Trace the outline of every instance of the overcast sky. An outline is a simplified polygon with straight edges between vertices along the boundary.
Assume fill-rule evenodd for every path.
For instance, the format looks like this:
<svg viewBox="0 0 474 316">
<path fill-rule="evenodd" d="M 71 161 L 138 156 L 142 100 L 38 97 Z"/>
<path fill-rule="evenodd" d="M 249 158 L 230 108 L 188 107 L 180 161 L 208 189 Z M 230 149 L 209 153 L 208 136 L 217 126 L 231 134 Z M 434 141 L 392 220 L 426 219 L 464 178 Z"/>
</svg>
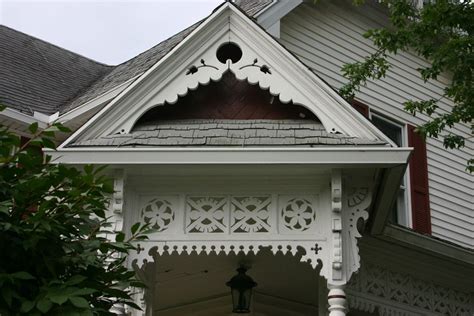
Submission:
<svg viewBox="0 0 474 316">
<path fill-rule="evenodd" d="M 98 61 L 112 65 L 121 63 L 135 56 L 210 14 L 223 0 L 76 0 L 0 0 L 0 23 L 34 36 Z"/>
</svg>

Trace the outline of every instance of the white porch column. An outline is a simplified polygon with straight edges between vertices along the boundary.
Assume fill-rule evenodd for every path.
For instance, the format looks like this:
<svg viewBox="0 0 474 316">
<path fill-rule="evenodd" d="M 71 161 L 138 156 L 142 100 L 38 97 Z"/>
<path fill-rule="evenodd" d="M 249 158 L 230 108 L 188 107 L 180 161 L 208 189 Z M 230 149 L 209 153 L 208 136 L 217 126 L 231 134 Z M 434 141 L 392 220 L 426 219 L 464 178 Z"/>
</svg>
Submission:
<svg viewBox="0 0 474 316">
<path fill-rule="evenodd" d="M 329 312 L 329 316 L 345 316 L 347 311 L 346 306 L 346 295 L 344 291 L 345 285 L 332 285 L 328 284 L 329 292 L 328 297 L 329 309 L 328 307 Z"/>
</svg>

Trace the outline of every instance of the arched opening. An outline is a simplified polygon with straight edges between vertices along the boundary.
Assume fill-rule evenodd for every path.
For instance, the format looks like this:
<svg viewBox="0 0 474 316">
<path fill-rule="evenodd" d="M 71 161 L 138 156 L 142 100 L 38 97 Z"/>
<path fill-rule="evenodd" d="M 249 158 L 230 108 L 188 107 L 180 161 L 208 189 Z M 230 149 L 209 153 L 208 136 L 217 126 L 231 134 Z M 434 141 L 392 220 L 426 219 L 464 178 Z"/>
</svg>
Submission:
<svg viewBox="0 0 474 316">
<path fill-rule="evenodd" d="M 153 121 L 199 119 L 255 120 L 306 120 L 320 123 L 319 119 L 310 111 L 304 107 L 292 103 L 284 104 L 275 96 L 271 95 L 269 91 L 261 89 L 258 85 L 252 85 L 245 81 L 238 80 L 232 72 L 228 72 L 223 75 L 221 80 L 217 82 L 212 82 L 205 86 L 199 86 L 195 91 L 190 91 L 186 96 L 182 97 L 174 104 L 166 104 L 153 108 L 147 112 L 137 121 L 136 126 Z"/>
<path fill-rule="evenodd" d="M 147 306 L 151 306 L 153 316 L 193 315 L 197 316 L 230 315 L 232 310 L 232 300 L 226 282 L 236 273 L 235 269 L 241 265 L 249 267 L 248 274 L 259 284 L 254 290 L 251 306 L 252 315 L 267 316 L 292 315 L 297 316 L 316 315 L 318 310 L 318 295 L 319 273 L 312 268 L 310 264 L 300 262 L 300 256 L 296 255 L 278 253 L 274 255 L 269 249 L 262 249 L 257 255 L 250 253 L 245 256 L 242 252 L 238 254 L 231 253 L 227 255 L 223 253 L 217 254 L 213 252 L 207 255 L 203 253 L 179 254 L 175 252 L 154 256 L 154 263 L 149 263 L 141 269 L 146 269 L 146 277 L 150 280 Z"/>
</svg>

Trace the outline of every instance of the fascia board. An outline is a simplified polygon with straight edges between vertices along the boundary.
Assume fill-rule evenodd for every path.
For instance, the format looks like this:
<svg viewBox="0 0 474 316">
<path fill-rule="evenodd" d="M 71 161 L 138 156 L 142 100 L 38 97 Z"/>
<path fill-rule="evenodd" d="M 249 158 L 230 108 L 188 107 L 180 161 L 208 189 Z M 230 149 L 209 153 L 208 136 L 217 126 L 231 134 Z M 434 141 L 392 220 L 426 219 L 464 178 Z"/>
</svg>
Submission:
<svg viewBox="0 0 474 316">
<path fill-rule="evenodd" d="M 398 244 L 403 246 L 430 254 L 435 253 L 439 256 L 451 260 L 464 262 L 474 267 L 474 250 L 463 248 L 450 243 L 444 242 L 441 240 L 435 239 L 429 236 L 420 234 L 405 228 L 393 225 L 387 225 L 384 229 L 383 234 L 376 237 L 378 238 Z"/>
<path fill-rule="evenodd" d="M 216 10 L 202 23 L 194 30 L 182 41 L 177 45 L 161 59 L 138 78 L 131 84 L 126 88 L 119 93 L 116 97 L 85 124 L 70 136 L 66 141 L 61 144 L 58 148 L 63 148 L 82 134 L 92 125 L 97 121 L 99 121 L 102 116 L 109 112 L 111 108 L 125 96 L 143 81 L 159 67 L 167 62 L 173 56 L 175 52 L 181 49 L 193 36 L 195 34 L 201 31 L 206 25 L 212 21 L 214 17 L 221 15 L 224 10 L 231 4 L 225 3 Z"/>
<path fill-rule="evenodd" d="M 15 110 L 7 107 L 1 113 L 0 111 L 0 116 L 2 116 L 8 119 L 26 125 L 24 126 L 28 126 L 34 123 L 38 123 L 38 128 L 42 129 L 46 128 L 48 124 L 45 122 L 34 117 Z"/>
<path fill-rule="evenodd" d="M 406 170 L 407 164 L 400 164 L 381 170 L 381 176 L 375 190 L 374 200 L 372 204 L 373 214 L 369 219 L 369 224 L 371 235 L 377 235 L 381 234 L 386 225 L 392 209 L 392 207 L 396 200 L 401 182 Z"/>
<path fill-rule="evenodd" d="M 303 2 L 303 0 L 274 0 L 271 4 L 259 13 L 255 15 L 259 24 L 266 29 L 273 25 L 283 17 L 285 16 Z"/>
<path fill-rule="evenodd" d="M 60 115 L 57 121 L 61 123 L 66 123 L 94 109 L 99 106 L 100 106 L 116 97 L 119 94 L 130 84 L 139 77 L 142 75 L 140 74 L 128 80 L 127 81 L 112 88 L 106 92 L 91 100 L 65 113 Z"/>
<path fill-rule="evenodd" d="M 349 148 L 333 147 L 323 148 L 209 148 L 112 148 L 81 147 L 60 149 L 56 151 L 48 150 L 47 153 L 52 156 L 54 162 L 72 164 L 143 165 L 192 164 L 212 165 L 217 164 L 300 164 L 309 165 L 367 167 L 367 166 L 385 168 L 397 166 L 406 166 L 412 148 L 375 148 L 371 147 Z"/>
</svg>

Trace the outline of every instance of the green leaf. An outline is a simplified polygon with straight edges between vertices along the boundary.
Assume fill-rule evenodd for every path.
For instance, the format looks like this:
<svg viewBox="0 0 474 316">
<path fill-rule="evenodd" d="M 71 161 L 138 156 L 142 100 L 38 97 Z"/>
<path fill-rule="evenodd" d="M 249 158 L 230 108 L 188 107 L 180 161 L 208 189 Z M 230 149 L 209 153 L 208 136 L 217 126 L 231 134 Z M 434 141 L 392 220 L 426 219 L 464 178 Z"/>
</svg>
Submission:
<svg viewBox="0 0 474 316">
<path fill-rule="evenodd" d="M 10 308 L 12 304 L 13 293 L 13 290 L 9 288 L 2 288 L 1 293 L 2 291 L 2 296 L 5 301 Z"/>
<path fill-rule="evenodd" d="M 80 297 L 73 296 L 75 297 L 69 297 L 70 302 L 76 307 L 81 308 L 89 308 L 89 303 L 84 298 Z"/>
<path fill-rule="evenodd" d="M 45 148 L 56 149 L 56 146 L 54 142 L 50 139 L 46 137 L 42 137 L 44 138 L 41 138 L 43 145 Z"/>
<path fill-rule="evenodd" d="M 131 228 L 132 235 L 133 234 L 135 234 L 138 230 L 140 226 L 140 223 L 138 222 L 134 224 Z"/>
<path fill-rule="evenodd" d="M 67 133 L 71 132 L 71 129 L 70 129 L 62 124 L 60 123 L 55 123 L 54 125 L 58 130 L 62 132 Z"/>
<path fill-rule="evenodd" d="M 37 309 L 41 311 L 42 313 L 46 313 L 50 310 L 52 306 L 52 302 L 48 299 L 46 298 L 42 298 L 44 299 L 39 300 L 37 304 L 36 305 Z"/>
<path fill-rule="evenodd" d="M 18 272 L 11 274 L 11 277 L 22 280 L 33 280 L 35 279 L 32 275 L 27 272 L 23 271 L 19 272 Z"/>
<path fill-rule="evenodd" d="M 23 301 L 22 305 L 21 306 L 20 311 L 23 313 L 27 313 L 31 311 L 34 307 L 35 306 L 35 302 L 33 301 Z"/>
<path fill-rule="evenodd" d="M 51 296 L 50 299 L 53 303 L 60 305 L 64 304 L 69 298 L 69 296 L 65 295 L 58 295 L 56 296 Z"/>
<path fill-rule="evenodd" d="M 115 241 L 118 242 L 123 242 L 125 238 L 125 234 L 123 232 L 119 232 L 116 234 Z"/>
<path fill-rule="evenodd" d="M 87 279 L 87 277 L 80 275 L 75 275 L 73 276 L 65 282 L 68 285 L 75 285 L 80 283 Z"/>
<path fill-rule="evenodd" d="M 36 122 L 34 123 L 32 123 L 28 128 L 31 133 L 34 134 L 37 132 L 38 128 L 38 123 Z"/>
</svg>

